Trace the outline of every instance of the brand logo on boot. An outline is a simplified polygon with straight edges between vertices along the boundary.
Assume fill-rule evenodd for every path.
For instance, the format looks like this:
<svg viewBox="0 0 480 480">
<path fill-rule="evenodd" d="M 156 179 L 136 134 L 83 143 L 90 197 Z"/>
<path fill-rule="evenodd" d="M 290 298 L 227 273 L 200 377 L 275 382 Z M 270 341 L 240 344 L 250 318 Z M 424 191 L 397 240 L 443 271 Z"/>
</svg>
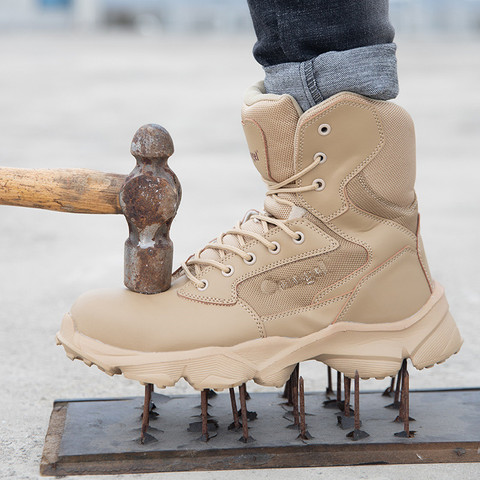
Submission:
<svg viewBox="0 0 480 480">
<path fill-rule="evenodd" d="M 259 160 L 258 150 L 254 151 L 256 152 L 250 152 L 251 157 L 254 162 L 258 162 L 260 159 Z"/>
<path fill-rule="evenodd" d="M 320 278 L 327 274 L 327 269 L 324 262 L 320 262 L 314 269 L 305 271 L 299 274 L 279 280 L 267 279 L 263 280 L 260 286 L 261 292 L 265 294 L 273 294 L 280 290 L 284 291 L 291 288 L 302 285 L 313 285 Z"/>
</svg>

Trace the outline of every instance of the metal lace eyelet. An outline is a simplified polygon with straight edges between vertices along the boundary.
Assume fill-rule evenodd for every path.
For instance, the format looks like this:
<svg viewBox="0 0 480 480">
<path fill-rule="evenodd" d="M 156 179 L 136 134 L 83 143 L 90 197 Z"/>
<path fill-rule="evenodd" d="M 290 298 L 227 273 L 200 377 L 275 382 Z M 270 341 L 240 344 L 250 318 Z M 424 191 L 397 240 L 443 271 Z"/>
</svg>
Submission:
<svg viewBox="0 0 480 480">
<path fill-rule="evenodd" d="M 204 286 L 202 287 L 197 286 L 196 288 L 200 291 L 204 291 L 208 288 L 209 284 L 207 280 L 206 279 L 202 279 L 201 282 L 203 282 Z"/>
<path fill-rule="evenodd" d="M 226 272 L 222 270 L 222 275 L 226 276 L 224 277 L 228 277 L 234 274 L 234 269 L 231 265 L 227 265 L 227 268 L 230 269 Z"/>
<path fill-rule="evenodd" d="M 269 247 L 268 251 L 272 254 L 277 254 L 279 253 L 281 248 L 279 243 L 275 241 L 274 241 L 271 243 L 275 245 L 275 249 L 270 249 Z"/>
<path fill-rule="evenodd" d="M 312 183 L 312 185 L 316 185 L 315 191 L 320 191 L 324 190 L 326 185 L 324 180 L 319 178 L 320 179 L 315 179 Z"/>
<path fill-rule="evenodd" d="M 295 244 L 300 244 L 304 243 L 305 239 L 305 235 L 301 232 L 299 231 L 294 232 L 298 235 L 298 238 L 294 238 L 292 239 Z"/>
<path fill-rule="evenodd" d="M 322 164 L 326 162 L 327 158 L 327 156 L 322 152 L 317 152 L 314 156 L 313 158 L 315 162 L 318 159 L 320 159 L 319 164 Z"/>
<path fill-rule="evenodd" d="M 251 252 L 247 252 L 247 254 L 251 256 L 250 260 L 244 259 L 244 262 L 248 265 L 252 265 L 256 262 L 256 258 L 255 254 Z"/>
<path fill-rule="evenodd" d="M 329 124 L 321 124 L 318 128 L 318 132 L 319 134 L 324 136 L 328 135 L 331 131 L 331 128 Z"/>
</svg>

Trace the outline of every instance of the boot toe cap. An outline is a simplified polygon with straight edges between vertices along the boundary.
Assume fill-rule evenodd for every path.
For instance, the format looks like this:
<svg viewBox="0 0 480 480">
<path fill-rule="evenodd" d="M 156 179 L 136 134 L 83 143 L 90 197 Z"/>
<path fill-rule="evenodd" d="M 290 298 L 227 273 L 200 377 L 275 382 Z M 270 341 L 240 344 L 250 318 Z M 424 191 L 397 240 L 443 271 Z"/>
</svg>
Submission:
<svg viewBox="0 0 480 480">
<path fill-rule="evenodd" d="M 137 294 L 126 289 L 102 289 L 87 292 L 80 296 L 71 308 L 70 312 L 76 332 L 104 343 L 118 347 L 135 350 L 145 350 L 149 345 L 149 339 L 152 335 L 147 335 L 150 325 L 145 325 L 145 318 L 151 317 L 150 296 Z"/>
<path fill-rule="evenodd" d="M 254 319 L 241 306 L 224 306 L 207 304 L 186 299 L 178 296 L 173 288 L 165 292 L 153 295 L 143 295 L 124 289 L 109 289 L 91 291 L 80 296 L 71 309 L 70 313 L 76 332 L 109 345 L 129 350 L 148 352 L 164 352 L 195 349 L 210 346 L 228 346 L 260 337 L 260 333 Z"/>
</svg>

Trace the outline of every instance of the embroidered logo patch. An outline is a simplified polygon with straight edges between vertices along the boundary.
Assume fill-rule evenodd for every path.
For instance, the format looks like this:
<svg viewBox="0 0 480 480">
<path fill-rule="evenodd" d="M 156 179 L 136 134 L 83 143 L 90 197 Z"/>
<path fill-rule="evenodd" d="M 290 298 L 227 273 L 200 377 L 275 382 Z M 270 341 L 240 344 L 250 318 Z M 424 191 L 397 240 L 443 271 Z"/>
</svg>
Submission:
<svg viewBox="0 0 480 480">
<path fill-rule="evenodd" d="M 279 290 L 284 291 L 291 288 L 302 285 L 312 285 L 320 278 L 327 274 L 327 269 L 325 263 L 320 261 L 315 268 L 305 271 L 293 276 L 278 280 L 268 279 L 263 280 L 260 287 L 261 292 L 265 294 L 273 294 Z"/>
</svg>

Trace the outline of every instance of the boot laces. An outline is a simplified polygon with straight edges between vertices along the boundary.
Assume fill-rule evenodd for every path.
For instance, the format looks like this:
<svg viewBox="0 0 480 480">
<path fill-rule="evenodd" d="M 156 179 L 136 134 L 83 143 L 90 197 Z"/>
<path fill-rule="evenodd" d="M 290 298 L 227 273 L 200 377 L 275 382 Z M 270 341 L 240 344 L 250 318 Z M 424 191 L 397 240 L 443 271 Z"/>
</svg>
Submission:
<svg viewBox="0 0 480 480">
<path fill-rule="evenodd" d="M 207 280 L 197 278 L 201 275 L 202 267 L 210 266 L 219 269 L 226 276 L 233 274 L 233 267 L 216 260 L 207 258 L 201 258 L 201 254 L 209 249 L 216 250 L 222 260 L 230 252 L 239 256 L 248 264 L 253 264 L 255 260 L 254 254 L 247 252 L 236 246 L 225 243 L 224 238 L 228 235 L 235 236 L 240 246 L 244 247 L 247 239 L 254 239 L 265 246 L 273 254 L 280 252 L 280 245 L 276 242 L 268 240 L 264 235 L 268 232 L 271 225 L 278 227 L 294 240 L 300 243 L 304 236 L 299 232 L 295 232 L 285 225 L 286 220 L 276 218 L 266 213 L 261 213 L 255 210 L 251 210 L 245 215 L 244 219 L 240 221 L 231 229 L 220 234 L 217 239 L 209 243 L 180 265 L 189 280 L 193 282 L 199 290 L 205 290 L 208 285 Z M 324 189 L 324 181 L 317 178 L 312 184 L 304 186 L 288 186 L 315 168 L 319 164 L 324 162 L 320 155 L 308 166 L 300 172 L 280 182 L 265 181 L 267 185 L 266 196 L 274 196 L 278 203 L 293 206 L 293 202 L 277 196 L 282 193 L 298 193 Z M 252 220 L 256 223 L 260 223 L 262 228 L 262 234 L 241 228 L 248 220 Z"/>
</svg>

